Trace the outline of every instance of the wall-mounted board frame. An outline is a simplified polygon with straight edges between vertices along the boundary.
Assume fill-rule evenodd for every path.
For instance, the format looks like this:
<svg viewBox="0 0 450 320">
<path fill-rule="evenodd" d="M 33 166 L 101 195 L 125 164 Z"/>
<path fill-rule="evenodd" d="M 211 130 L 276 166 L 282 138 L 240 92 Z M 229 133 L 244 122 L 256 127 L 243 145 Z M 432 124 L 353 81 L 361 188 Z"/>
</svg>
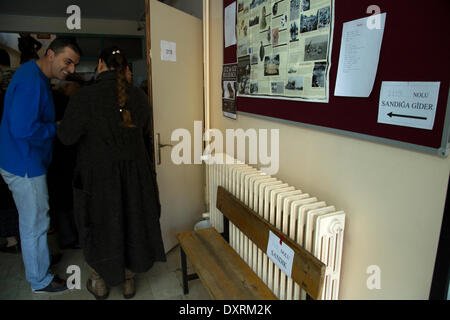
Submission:
<svg viewBox="0 0 450 320">
<path fill-rule="evenodd" d="M 449 100 L 450 90 L 450 59 L 448 59 L 450 26 L 447 18 L 450 11 L 450 2 L 446 0 L 438 0 L 417 3 L 406 0 L 391 1 L 387 0 L 379 0 L 377 4 L 383 13 L 387 15 L 377 74 L 372 92 L 368 98 L 339 97 L 334 94 L 343 25 L 346 22 L 369 16 L 367 10 L 374 2 L 369 0 L 335 0 L 334 33 L 332 44 L 332 51 L 330 75 L 330 95 L 329 103 L 318 103 L 242 97 L 237 97 L 237 113 L 261 117 L 368 140 L 387 144 L 442 156 L 448 156 L 448 149 L 450 130 Z M 434 124 L 432 130 L 390 125 L 377 122 L 381 87 L 383 81 L 402 81 L 440 82 L 440 87 Z M 237 62 L 236 46 L 224 47 L 224 64 Z M 223 0 L 224 8 L 233 2 L 232 0 Z"/>
</svg>

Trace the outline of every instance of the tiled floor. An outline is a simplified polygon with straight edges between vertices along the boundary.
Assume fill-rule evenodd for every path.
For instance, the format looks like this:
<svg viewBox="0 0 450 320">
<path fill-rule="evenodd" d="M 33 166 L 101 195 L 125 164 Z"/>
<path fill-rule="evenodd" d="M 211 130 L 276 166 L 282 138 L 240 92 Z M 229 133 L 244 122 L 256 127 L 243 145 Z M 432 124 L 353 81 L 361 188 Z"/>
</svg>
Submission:
<svg viewBox="0 0 450 320">
<path fill-rule="evenodd" d="M 24 268 L 21 255 L 14 254 L 0 253 L 0 300 L 96 300 L 86 289 L 86 283 L 90 273 L 87 265 L 84 261 L 81 250 L 64 250 L 62 259 L 55 268 L 54 272 L 62 278 L 68 278 L 71 274 L 66 273 L 68 266 L 73 265 L 79 266 L 81 271 L 81 289 L 68 290 L 62 293 L 50 294 L 37 294 L 32 292 L 28 282 L 26 281 Z M 155 264 L 147 273 L 136 275 L 136 294 L 133 299 L 150 300 L 209 300 L 210 296 L 204 288 L 200 280 L 195 280 L 189 281 L 189 294 L 184 296 L 182 286 L 180 256 L 179 247 L 176 247 L 167 254 L 167 262 L 163 263 L 159 262 Z M 109 300 L 123 300 L 121 285 L 110 289 Z M 54 245 L 55 240 L 49 235 L 49 245 L 52 252 L 55 252 Z M 192 272 L 191 268 L 188 268 L 188 272 Z"/>
</svg>

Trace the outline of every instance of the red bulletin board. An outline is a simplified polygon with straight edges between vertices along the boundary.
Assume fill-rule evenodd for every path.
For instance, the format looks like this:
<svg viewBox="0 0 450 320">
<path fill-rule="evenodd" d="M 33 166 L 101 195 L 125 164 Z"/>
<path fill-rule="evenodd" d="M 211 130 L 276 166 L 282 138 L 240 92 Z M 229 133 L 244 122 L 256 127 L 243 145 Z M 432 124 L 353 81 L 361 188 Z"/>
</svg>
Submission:
<svg viewBox="0 0 450 320">
<path fill-rule="evenodd" d="M 438 149 L 443 145 L 444 132 L 447 132 L 446 113 L 449 93 L 450 61 L 449 47 L 450 39 L 450 0 L 417 1 L 405 0 L 335 0 L 334 30 L 332 47 L 331 66 L 329 76 L 329 103 L 320 103 L 241 97 L 237 97 L 237 111 L 309 125 L 320 128 L 332 129 L 342 133 L 356 136 L 381 138 L 381 141 L 392 141 L 420 147 Z M 338 97 L 334 95 L 343 25 L 346 22 L 369 16 L 366 9 L 373 4 L 379 6 L 382 12 L 387 14 L 382 46 L 376 79 L 371 95 L 367 98 Z M 428 130 L 377 123 L 380 92 L 382 81 L 441 81 L 437 108 L 433 130 Z M 224 49 L 224 64 L 237 62 L 236 45 Z M 234 1 L 224 0 L 224 9 Z"/>
</svg>

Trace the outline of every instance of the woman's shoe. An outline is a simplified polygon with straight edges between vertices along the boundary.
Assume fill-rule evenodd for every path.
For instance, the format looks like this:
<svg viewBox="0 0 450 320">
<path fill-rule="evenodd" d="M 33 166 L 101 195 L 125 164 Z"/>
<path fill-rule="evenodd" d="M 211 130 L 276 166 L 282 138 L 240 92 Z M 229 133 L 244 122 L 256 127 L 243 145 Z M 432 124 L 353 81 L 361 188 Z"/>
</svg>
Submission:
<svg viewBox="0 0 450 320">
<path fill-rule="evenodd" d="M 136 292 L 135 284 L 135 280 L 134 277 L 133 278 L 127 279 L 126 279 L 123 286 L 123 295 L 125 299 L 130 299 L 134 297 Z"/>
<path fill-rule="evenodd" d="M 109 294 L 109 291 L 104 280 L 102 279 L 95 280 L 91 279 L 89 279 L 87 283 L 87 288 L 90 293 L 94 295 L 94 297 L 98 300 L 103 300 L 107 298 Z"/>
</svg>

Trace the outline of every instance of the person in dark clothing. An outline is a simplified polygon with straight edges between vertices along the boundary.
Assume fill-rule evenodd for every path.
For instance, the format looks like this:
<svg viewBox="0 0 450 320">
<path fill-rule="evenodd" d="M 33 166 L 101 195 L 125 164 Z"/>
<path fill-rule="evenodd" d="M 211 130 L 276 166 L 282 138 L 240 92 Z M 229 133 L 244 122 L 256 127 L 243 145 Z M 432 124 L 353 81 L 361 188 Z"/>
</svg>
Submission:
<svg viewBox="0 0 450 320">
<path fill-rule="evenodd" d="M 73 184 L 74 192 L 74 209 L 79 235 L 79 239 L 86 261 L 93 271 L 87 285 L 88 290 L 98 299 L 108 298 L 109 287 L 123 284 L 123 293 L 125 298 L 131 298 L 135 295 L 134 274 L 148 271 L 156 261 L 166 261 L 159 220 L 161 209 L 155 171 L 153 169 L 153 148 L 151 144 L 150 128 L 152 121 L 152 112 L 145 94 L 138 88 L 129 85 L 126 75 L 127 61 L 120 48 L 115 47 L 103 50 L 99 59 L 97 80 L 93 85 L 81 88 L 72 97 L 56 134 L 64 145 L 78 144 L 77 158 Z"/>
<path fill-rule="evenodd" d="M 7 51 L 3 49 L 0 49 L 0 68 L 9 68 L 11 65 L 10 59 L 9 55 Z"/>
<path fill-rule="evenodd" d="M 8 239 L 4 246 L 0 246 L 0 252 L 11 253 L 20 253 L 19 232 L 18 212 L 11 193 L 7 185 L 1 177 L 0 180 L 0 195 L 1 199 L 0 204 L 0 237 Z M 2 117 L 4 106 L 4 99 L 7 87 L 15 70 L 10 68 L 10 58 L 8 53 L 5 49 L 0 49 L 0 121 Z"/>
<path fill-rule="evenodd" d="M 49 197 L 50 214 L 51 220 L 58 234 L 61 249 L 75 249 L 79 248 L 78 241 L 78 234 L 73 213 L 73 199 L 72 186 L 73 174 L 75 167 L 77 145 L 66 146 L 56 137 L 54 141 L 52 160 L 49 166 L 47 177 Z M 58 121 L 62 120 L 70 98 L 74 92 L 82 86 L 84 82 L 80 77 L 74 74 L 68 76 L 57 89 L 53 89 L 53 96 L 55 108 L 55 120 Z"/>
<path fill-rule="evenodd" d="M 41 49 L 42 45 L 40 42 L 33 38 L 30 34 L 26 33 L 20 33 L 20 37 L 21 36 L 18 40 L 18 47 L 21 54 L 20 60 L 20 64 L 22 64 L 31 60 L 35 60 L 39 59 L 37 52 Z"/>
</svg>

